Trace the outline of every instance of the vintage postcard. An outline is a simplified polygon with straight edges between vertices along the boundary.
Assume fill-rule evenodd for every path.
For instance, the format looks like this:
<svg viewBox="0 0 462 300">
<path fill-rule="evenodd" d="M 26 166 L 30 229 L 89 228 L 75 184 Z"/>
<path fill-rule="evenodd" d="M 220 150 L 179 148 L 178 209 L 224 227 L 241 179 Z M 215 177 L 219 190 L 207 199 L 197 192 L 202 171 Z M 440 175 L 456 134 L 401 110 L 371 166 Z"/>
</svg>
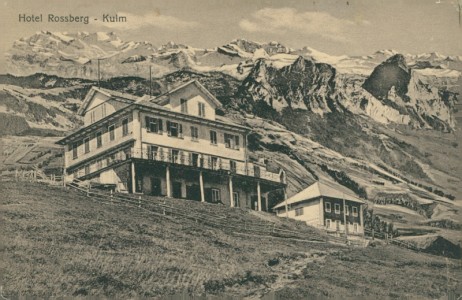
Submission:
<svg viewBox="0 0 462 300">
<path fill-rule="evenodd" d="M 79 0 L 3 0 L 0 12 L 0 157 L 0 298 L 183 299 L 460 299 L 462 295 L 462 17 L 462 0 L 319 0 L 311 1 L 175 0 L 101 1 Z"/>
</svg>

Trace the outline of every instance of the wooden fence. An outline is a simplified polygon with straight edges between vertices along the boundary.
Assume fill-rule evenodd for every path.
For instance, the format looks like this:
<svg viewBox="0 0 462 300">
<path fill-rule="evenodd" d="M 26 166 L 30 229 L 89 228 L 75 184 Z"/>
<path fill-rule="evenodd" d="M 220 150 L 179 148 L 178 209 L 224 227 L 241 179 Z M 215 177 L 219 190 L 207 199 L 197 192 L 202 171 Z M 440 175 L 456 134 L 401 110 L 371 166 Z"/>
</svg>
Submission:
<svg viewBox="0 0 462 300">
<path fill-rule="evenodd" d="M 63 176 L 59 175 L 51 174 L 47 175 L 41 170 L 37 168 L 32 169 L 34 170 L 21 170 L 17 169 L 13 171 L 3 171 L 0 175 L 0 181 L 18 181 L 37 182 L 41 182 L 46 183 L 52 185 L 63 185 Z"/>
<path fill-rule="evenodd" d="M 90 185 L 82 185 L 74 183 L 67 185 L 69 187 L 86 194 L 90 198 L 101 203 L 115 205 L 121 205 L 138 208 L 150 213 L 160 216 L 171 217 L 179 219 L 186 219 L 219 229 L 238 234 L 244 234 L 257 235 L 262 237 L 269 236 L 278 238 L 291 239 L 302 242 L 317 243 L 325 243 L 329 241 L 329 238 L 314 237 L 307 232 L 302 232 L 284 229 L 271 222 L 261 222 L 244 220 L 243 223 L 235 224 L 225 215 L 216 215 L 216 210 L 209 209 L 204 204 L 200 209 L 201 212 L 183 208 L 172 201 L 166 201 L 166 199 L 160 198 L 143 199 L 141 196 L 136 196 L 124 194 L 107 193 L 93 190 Z"/>
</svg>

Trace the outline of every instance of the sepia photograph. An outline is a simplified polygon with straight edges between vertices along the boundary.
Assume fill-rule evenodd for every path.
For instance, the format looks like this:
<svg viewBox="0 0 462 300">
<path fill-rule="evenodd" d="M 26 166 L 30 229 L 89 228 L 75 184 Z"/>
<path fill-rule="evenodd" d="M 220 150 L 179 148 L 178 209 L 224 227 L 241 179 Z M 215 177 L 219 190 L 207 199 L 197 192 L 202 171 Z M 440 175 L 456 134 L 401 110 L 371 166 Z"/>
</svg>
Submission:
<svg viewBox="0 0 462 300">
<path fill-rule="evenodd" d="M 27 299 L 288 299 L 462 299 L 462 0 L 139 0 L 135 1 L 111 0 L 3 0 L 0 15 L 0 300 Z"/>
</svg>

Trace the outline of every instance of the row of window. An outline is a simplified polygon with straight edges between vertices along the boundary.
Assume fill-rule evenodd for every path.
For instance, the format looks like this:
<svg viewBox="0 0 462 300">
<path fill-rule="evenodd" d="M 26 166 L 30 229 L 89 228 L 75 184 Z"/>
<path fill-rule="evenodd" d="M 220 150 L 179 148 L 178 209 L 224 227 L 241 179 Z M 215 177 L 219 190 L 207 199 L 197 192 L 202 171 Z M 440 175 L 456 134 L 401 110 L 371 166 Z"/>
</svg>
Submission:
<svg viewBox="0 0 462 300">
<path fill-rule="evenodd" d="M 340 204 L 336 203 L 335 205 L 334 203 L 334 210 L 335 214 L 340 214 L 341 210 L 340 209 Z M 325 211 L 327 212 L 331 212 L 331 203 L 329 202 L 325 202 Z M 358 208 L 354 206 L 352 206 L 352 216 L 358 216 Z M 349 215 L 350 210 L 348 205 L 346 205 L 345 208 L 345 214 L 348 215 Z"/>
<path fill-rule="evenodd" d="M 198 116 L 203 117 L 205 117 L 206 113 L 205 112 L 205 104 L 201 102 L 199 102 L 198 105 Z M 187 114 L 188 112 L 188 103 L 186 99 L 180 99 L 181 107 L 181 112 Z"/>
<path fill-rule="evenodd" d="M 212 198 L 212 202 L 221 202 L 221 190 L 219 189 L 212 188 L 211 191 Z M 234 207 L 239 207 L 239 193 L 237 192 L 233 192 L 233 198 L 232 200 L 234 204 Z"/>
<path fill-rule="evenodd" d="M 147 132 L 163 134 L 163 120 L 160 118 L 155 118 L 147 116 L 146 115 L 145 120 L 146 128 Z M 181 123 L 169 121 L 166 121 L 166 129 L 168 136 L 182 138 L 184 137 L 183 130 L 183 126 Z M 240 140 L 238 135 L 234 135 L 225 133 L 224 136 L 224 143 L 226 148 L 234 149 L 238 150 L 240 146 Z M 199 137 L 199 128 L 195 126 L 190 126 L 190 136 L 192 141 L 198 141 Z M 217 131 L 210 130 L 210 142 L 213 146 L 218 144 L 218 138 Z"/>
<path fill-rule="evenodd" d="M 340 230 L 341 221 L 340 220 L 336 220 L 335 223 L 337 232 L 338 231 Z M 332 220 L 328 219 L 325 220 L 326 226 L 326 228 L 331 228 Z M 358 223 L 353 223 L 353 232 L 358 232 Z"/>
<path fill-rule="evenodd" d="M 82 143 L 83 141 L 84 149 L 84 153 L 86 154 L 90 152 L 91 151 L 90 146 L 90 137 L 86 137 L 81 141 L 73 143 L 72 147 L 73 159 L 77 159 L 78 157 L 78 148 Z M 107 131 L 109 136 L 109 141 L 114 141 L 115 139 L 115 124 L 112 124 L 107 127 Z M 95 135 L 96 141 L 96 148 L 100 148 L 103 146 L 102 131 L 98 131 Z M 128 118 L 123 120 L 122 121 L 122 136 L 125 136 L 129 134 L 128 123 L 129 122 Z"/>
<path fill-rule="evenodd" d="M 200 157 L 198 153 L 188 152 L 181 151 L 177 149 L 169 148 L 167 153 L 169 156 L 169 161 L 173 163 L 180 163 L 197 167 L 204 167 L 204 159 L 208 159 L 208 163 L 210 168 L 217 170 L 222 168 L 221 164 L 222 160 L 215 156 L 202 156 Z M 163 160 L 164 149 L 154 145 L 148 145 L 148 159 L 159 160 Z M 232 172 L 236 172 L 237 168 L 237 162 L 233 160 L 229 160 L 229 170 Z M 254 170 L 254 172 L 259 174 L 259 167 L 255 166 L 258 171 Z"/>
</svg>

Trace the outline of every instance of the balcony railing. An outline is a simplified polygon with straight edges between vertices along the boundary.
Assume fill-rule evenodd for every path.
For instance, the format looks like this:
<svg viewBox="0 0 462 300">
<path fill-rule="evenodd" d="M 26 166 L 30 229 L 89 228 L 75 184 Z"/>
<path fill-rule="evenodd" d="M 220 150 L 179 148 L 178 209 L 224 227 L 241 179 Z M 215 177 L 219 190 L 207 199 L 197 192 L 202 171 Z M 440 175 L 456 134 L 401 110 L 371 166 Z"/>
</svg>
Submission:
<svg viewBox="0 0 462 300">
<path fill-rule="evenodd" d="M 222 158 L 204 154 L 198 154 L 180 150 L 176 153 L 172 153 L 169 149 L 162 148 L 158 148 L 157 151 L 153 151 L 142 149 L 132 149 L 131 156 L 135 158 L 139 158 L 161 162 L 166 162 L 174 164 L 201 168 L 211 170 L 228 172 L 240 175 L 250 176 L 264 179 L 276 182 L 282 182 L 279 174 L 268 171 L 264 168 L 255 165 L 249 162 L 246 169 L 245 162 L 237 162 L 233 163 L 228 159 L 224 159 Z"/>
</svg>

